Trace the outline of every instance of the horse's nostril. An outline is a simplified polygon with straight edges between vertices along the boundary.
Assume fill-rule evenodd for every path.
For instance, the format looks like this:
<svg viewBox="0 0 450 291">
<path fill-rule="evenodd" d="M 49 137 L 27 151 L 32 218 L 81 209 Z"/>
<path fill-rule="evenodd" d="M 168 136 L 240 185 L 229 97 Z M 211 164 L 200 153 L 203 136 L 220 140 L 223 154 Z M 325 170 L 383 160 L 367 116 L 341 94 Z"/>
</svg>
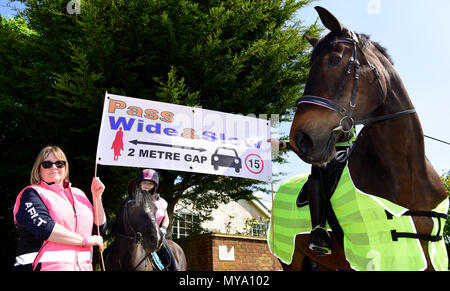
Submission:
<svg viewBox="0 0 450 291">
<path fill-rule="evenodd" d="M 312 150 L 313 146 L 313 142 L 311 138 L 305 133 L 301 131 L 299 131 L 296 136 L 295 138 L 295 142 L 298 149 L 299 149 L 304 153 L 308 153 Z"/>
</svg>

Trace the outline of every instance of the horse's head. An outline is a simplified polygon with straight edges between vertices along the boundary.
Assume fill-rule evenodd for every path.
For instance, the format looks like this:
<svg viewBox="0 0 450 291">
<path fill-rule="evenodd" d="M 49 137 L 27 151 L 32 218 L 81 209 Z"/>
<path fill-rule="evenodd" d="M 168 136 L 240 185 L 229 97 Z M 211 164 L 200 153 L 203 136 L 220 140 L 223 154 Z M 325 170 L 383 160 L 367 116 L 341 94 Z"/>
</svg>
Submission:
<svg viewBox="0 0 450 291">
<path fill-rule="evenodd" d="M 312 164 L 323 164 L 333 159 L 336 153 L 335 146 L 337 142 L 347 140 L 352 136 L 351 130 L 355 123 L 363 118 L 371 115 L 386 99 L 386 83 L 388 71 L 383 67 L 390 62 L 381 47 L 377 44 L 370 41 L 367 36 L 360 36 L 346 28 L 328 11 L 321 7 L 316 7 L 322 22 L 331 32 L 321 39 L 304 36 L 314 48 L 311 58 L 311 68 L 303 96 L 298 100 L 295 114 L 290 133 L 290 142 L 295 152 L 306 162 Z"/>
<path fill-rule="evenodd" d="M 147 191 L 143 191 L 139 188 L 135 188 L 134 191 L 128 194 L 128 198 L 125 203 L 123 214 L 123 226 L 128 236 L 134 237 L 138 241 L 143 239 L 143 245 L 147 252 L 153 252 L 157 250 L 161 247 L 163 236 L 156 221 L 156 214 L 157 208 L 154 202 L 154 198 Z"/>
</svg>

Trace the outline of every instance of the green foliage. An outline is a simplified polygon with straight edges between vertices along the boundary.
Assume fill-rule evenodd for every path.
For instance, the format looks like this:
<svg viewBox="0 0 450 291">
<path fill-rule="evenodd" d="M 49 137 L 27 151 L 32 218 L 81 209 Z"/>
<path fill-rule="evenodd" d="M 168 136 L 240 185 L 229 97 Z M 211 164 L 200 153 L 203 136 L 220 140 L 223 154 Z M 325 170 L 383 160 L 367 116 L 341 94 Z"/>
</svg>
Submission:
<svg viewBox="0 0 450 291">
<path fill-rule="evenodd" d="M 169 103 L 176 104 L 180 104 L 181 100 L 184 100 L 184 105 L 193 107 L 199 105 L 197 100 L 200 92 L 189 93 L 186 89 L 185 81 L 183 76 L 179 81 L 177 78 L 176 68 L 172 67 L 167 75 L 167 81 L 162 80 L 158 77 L 154 77 L 153 79 L 158 85 L 156 96 L 159 101 Z"/>
<path fill-rule="evenodd" d="M 235 0 L 231 1 L 205 0 L 97 0 L 81 1 L 81 14 L 68 14 L 66 10 L 67 0 L 21 0 L 26 8 L 13 19 L 0 18 L 0 122 L 0 180 L 3 186 L 1 190 L 2 228 L 10 239 L 3 240 L 9 252 L 1 260 L 10 266 L 17 234 L 12 227 L 11 208 L 18 193 L 28 184 L 30 171 L 37 153 L 47 144 L 58 144 L 65 152 L 69 159 L 72 183 L 88 193 L 95 166 L 95 156 L 105 91 L 116 94 L 242 114 L 279 114 L 282 120 L 287 118 L 301 94 L 306 79 L 310 46 L 302 38 L 303 33 L 318 37 L 319 27 L 304 27 L 293 16 L 313 0 Z M 221 202 L 251 198 L 253 190 L 258 189 L 257 181 L 208 175 L 161 170 L 161 194 L 169 203 L 169 215 L 179 199 L 185 198 L 207 213 Z M 99 166 L 98 174 L 106 186 L 104 201 L 110 224 L 127 188 L 128 181 L 137 176 L 138 169 Z"/>
</svg>

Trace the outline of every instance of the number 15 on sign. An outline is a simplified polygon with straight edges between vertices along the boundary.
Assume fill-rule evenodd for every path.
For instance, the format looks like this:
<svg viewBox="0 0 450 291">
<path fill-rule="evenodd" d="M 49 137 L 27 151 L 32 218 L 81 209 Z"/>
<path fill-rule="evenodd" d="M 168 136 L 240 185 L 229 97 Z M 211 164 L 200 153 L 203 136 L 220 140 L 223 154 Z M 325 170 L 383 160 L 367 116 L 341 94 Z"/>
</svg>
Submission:
<svg viewBox="0 0 450 291">
<path fill-rule="evenodd" d="M 245 159 L 245 165 L 248 170 L 252 173 L 255 174 L 259 174 L 263 171 L 264 167 L 264 163 L 262 158 L 258 155 L 256 154 L 249 154 Z"/>
</svg>

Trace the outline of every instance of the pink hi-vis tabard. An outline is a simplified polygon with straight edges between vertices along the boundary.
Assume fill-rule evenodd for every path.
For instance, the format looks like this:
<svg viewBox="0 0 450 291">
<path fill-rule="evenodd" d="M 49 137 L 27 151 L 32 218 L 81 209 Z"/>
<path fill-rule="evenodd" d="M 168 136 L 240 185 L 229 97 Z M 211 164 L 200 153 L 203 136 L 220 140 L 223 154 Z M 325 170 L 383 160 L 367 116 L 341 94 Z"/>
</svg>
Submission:
<svg viewBox="0 0 450 291">
<path fill-rule="evenodd" d="M 161 197 L 160 196 L 158 200 L 155 200 L 155 205 L 157 206 L 156 219 L 157 224 L 159 227 L 161 223 L 164 218 L 168 203 Z"/>
<path fill-rule="evenodd" d="M 23 189 L 17 197 L 13 212 L 14 216 L 14 221 L 17 227 L 19 226 L 16 219 L 16 215 L 19 209 L 22 193 L 29 188 L 33 188 L 39 195 L 46 206 L 52 219 L 58 224 L 71 231 L 84 236 L 88 236 L 92 235 L 93 221 L 93 209 L 92 205 L 84 193 L 79 188 L 71 187 L 71 183 L 66 183 L 65 187 L 56 184 L 48 185 L 42 180 L 40 184 L 29 186 Z M 20 261 L 24 263 L 33 263 L 33 270 L 41 262 L 41 271 L 70 271 L 79 270 L 92 271 L 92 247 L 74 246 L 56 243 L 56 242 L 45 241 L 39 251 L 21 255 Z"/>
</svg>

